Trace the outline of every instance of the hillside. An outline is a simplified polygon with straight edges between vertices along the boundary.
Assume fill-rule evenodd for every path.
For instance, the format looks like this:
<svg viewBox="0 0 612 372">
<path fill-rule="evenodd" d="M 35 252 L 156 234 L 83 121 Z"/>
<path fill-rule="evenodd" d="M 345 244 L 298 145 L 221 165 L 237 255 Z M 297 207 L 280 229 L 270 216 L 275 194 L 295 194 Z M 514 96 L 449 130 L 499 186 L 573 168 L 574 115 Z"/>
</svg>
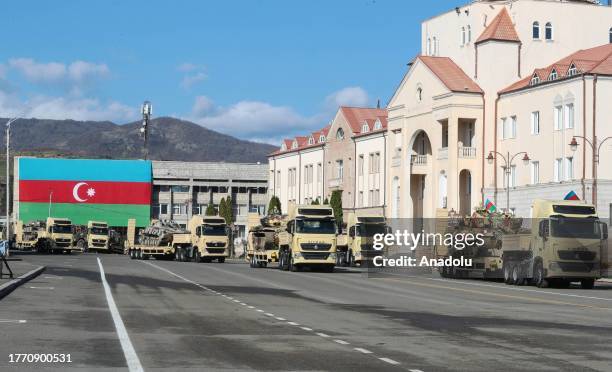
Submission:
<svg viewBox="0 0 612 372">
<path fill-rule="evenodd" d="M 11 144 L 12 151 L 19 153 L 81 157 L 122 159 L 131 158 L 143 158 L 143 141 L 139 134 L 141 122 L 136 122 L 120 125 L 110 122 L 33 119 L 21 119 L 12 125 Z M 245 162 L 267 162 L 266 155 L 275 150 L 274 146 L 246 141 L 213 131 L 191 122 L 168 117 L 152 119 L 149 130 L 149 158 L 155 160 Z M 0 133 L 1 140 L 5 143 L 5 130 Z M 0 119 L 0 123 L 4 123 L 7 119 Z"/>
</svg>

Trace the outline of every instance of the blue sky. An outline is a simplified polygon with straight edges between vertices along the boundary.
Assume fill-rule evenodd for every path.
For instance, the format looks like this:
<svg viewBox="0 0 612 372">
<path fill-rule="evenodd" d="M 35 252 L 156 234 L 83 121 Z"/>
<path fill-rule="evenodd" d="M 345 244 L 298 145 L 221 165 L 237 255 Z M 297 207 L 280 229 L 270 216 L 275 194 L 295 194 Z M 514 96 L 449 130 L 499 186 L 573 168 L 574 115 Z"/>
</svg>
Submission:
<svg viewBox="0 0 612 372">
<path fill-rule="evenodd" d="M 146 98 L 153 102 L 155 116 L 173 116 L 191 120 L 215 130 L 242 138 L 276 143 L 280 138 L 321 128 L 330 120 L 338 104 L 375 105 L 378 98 L 385 104 L 405 72 L 406 64 L 419 50 L 420 21 L 461 4 L 457 1 L 414 2 L 405 0 L 301 1 L 30 1 L 6 2 L 0 16 L 3 26 L 3 44 L 0 50 L 0 116 L 9 116 L 26 110 L 26 116 L 62 119 L 105 120 L 123 123 L 138 119 L 138 107 Z"/>
</svg>

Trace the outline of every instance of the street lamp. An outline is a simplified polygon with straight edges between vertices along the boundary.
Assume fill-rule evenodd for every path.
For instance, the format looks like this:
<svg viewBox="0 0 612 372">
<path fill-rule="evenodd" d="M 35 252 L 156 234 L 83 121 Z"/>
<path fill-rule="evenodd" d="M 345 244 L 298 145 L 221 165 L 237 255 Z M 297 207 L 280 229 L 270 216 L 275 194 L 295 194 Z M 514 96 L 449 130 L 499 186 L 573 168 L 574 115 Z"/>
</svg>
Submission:
<svg viewBox="0 0 612 372">
<path fill-rule="evenodd" d="M 143 137 L 144 141 L 144 159 L 146 160 L 148 157 L 148 125 L 152 115 L 152 105 L 150 101 L 146 101 L 142 104 L 141 111 L 143 118 L 142 125 L 140 129 L 140 132 Z"/>
<path fill-rule="evenodd" d="M 578 148 L 579 145 L 575 138 L 581 138 L 591 147 L 592 151 L 593 173 L 592 203 L 597 207 L 597 186 L 598 173 L 599 157 L 601 148 L 604 143 L 612 137 L 607 137 L 598 143 L 597 138 L 594 138 L 593 142 L 589 141 L 586 137 L 582 136 L 573 136 L 573 137 L 569 145 L 572 152 L 575 152 Z"/>
<path fill-rule="evenodd" d="M 521 159 L 525 165 L 529 165 L 530 159 L 527 152 L 519 152 L 511 156 L 509 152 L 505 156 L 499 152 L 495 151 L 490 151 L 487 157 L 487 162 L 492 165 L 497 155 L 498 155 L 503 159 L 504 163 L 504 170 L 506 178 L 506 194 L 507 198 L 506 203 L 506 210 L 508 214 L 510 211 L 510 182 L 511 168 L 516 157 L 520 155 L 524 155 L 522 159 Z"/>
</svg>

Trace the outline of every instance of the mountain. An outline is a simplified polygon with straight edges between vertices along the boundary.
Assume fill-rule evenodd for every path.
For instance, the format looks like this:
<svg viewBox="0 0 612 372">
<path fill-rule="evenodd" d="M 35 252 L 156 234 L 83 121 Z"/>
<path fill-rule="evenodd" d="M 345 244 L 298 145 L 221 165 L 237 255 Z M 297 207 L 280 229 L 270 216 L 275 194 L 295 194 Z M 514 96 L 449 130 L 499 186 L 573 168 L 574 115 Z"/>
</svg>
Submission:
<svg viewBox="0 0 612 372">
<path fill-rule="evenodd" d="M 120 125 L 106 121 L 49 120 L 45 119 L 20 119 L 11 125 L 11 148 L 13 152 L 31 155 L 58 155 L 72 157 L 81 157 L 122 159 L 143 157 L 143 140 L 140 134 L 141 121 Z M 161 117 L 152 120 L 149 125 L 149 136 L 148 140 L 149 158 L 155 160 L 234 162 L 267 162 L 267 155 L 275 150 L 275 146 L 241 140 L 234 137 L 216 132 L 191 122 L 168 117 Z M 0 137 L 5 144 L 5 131 L 2 126 Z M 0 119 L 0 124 L 6 122 L 6 119 Z"/>
</svg>

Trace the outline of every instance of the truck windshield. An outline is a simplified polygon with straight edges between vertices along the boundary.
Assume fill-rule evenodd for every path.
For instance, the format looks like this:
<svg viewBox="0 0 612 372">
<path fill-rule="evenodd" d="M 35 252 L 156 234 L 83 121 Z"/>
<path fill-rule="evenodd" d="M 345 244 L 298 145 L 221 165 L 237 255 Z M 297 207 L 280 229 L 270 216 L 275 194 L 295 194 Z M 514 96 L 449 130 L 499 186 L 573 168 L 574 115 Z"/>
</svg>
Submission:
<svg viewBox="0 0 612 372">
<path fill-rule="evenodd" d="M 203 225 L 202 228 L 202 235 L 207 236 L 225 236 L 226 234 L 226 230 L 224 225 Z"/>
<path fill-rule="evenodd" d="M 52 227 L 52 232 L 55 233 L 72 233 L 72 226 L 70 225 L 55 225 L 53 226 Z"/>
<path fill-rule="evenodd" d="M 304 234 L 335 234 L 336 230 L 335 227 L 335 223 L 333 219 L 296 219 L 296 232 Z"/>
<path fill-rule="evenodd" d="M 108 235 L 108 230 L 107 228 L 97 227 L 92 227 L 89 232 L 90 234 L 97 235 Z"/>
<path fill-rule="evenodd" d="M 551 236 L 555 237 L 572 238 L 595 239 L 600 239 L 601 236 L 600 225 L 597 219 L 593 218 L 577 218 L 561 217 L 557 217 L 551 218 Z"/>
<path fill-rule="evenodd" d="M 384 234 L 386 231 L 386 226 L 383 224 L 358 224 L 357 227 L 356 232 L 357 230 L 357 236 L 368 237 L 372 237 L 376 234 Z"/>
</svg>

